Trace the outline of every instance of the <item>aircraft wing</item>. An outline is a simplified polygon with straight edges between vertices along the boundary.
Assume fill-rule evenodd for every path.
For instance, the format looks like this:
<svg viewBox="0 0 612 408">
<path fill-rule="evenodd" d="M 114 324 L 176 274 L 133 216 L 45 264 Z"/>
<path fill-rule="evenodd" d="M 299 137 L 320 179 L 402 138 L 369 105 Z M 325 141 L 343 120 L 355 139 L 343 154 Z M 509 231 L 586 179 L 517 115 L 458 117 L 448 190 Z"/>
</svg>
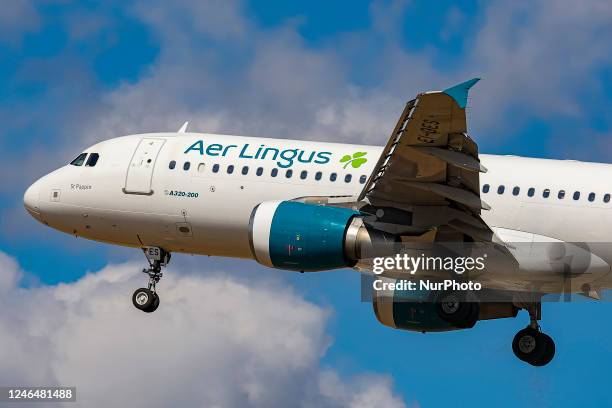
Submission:
<svg viewBox="0 0 612 408">
<path fill-rule="evenodd" d="M 374 208 L 394 208 L 408 215 L 412 226 L 417 228 L 445 230 L 472 237 L 476 241 L 490 241 L 493 233 L 480 216 L 481 211 L 491 208 L 480 198 L 479 174 L 486 171 L 479 161 L 477 144 L 467 135 L 466 115 L 465 110 L 469 89 L 479 80 L 475 78 L 445 90 L 421 93 L 407 103 L 373 171 L 359 196 L 359 201 L 366 202 Z"/>
</svg>

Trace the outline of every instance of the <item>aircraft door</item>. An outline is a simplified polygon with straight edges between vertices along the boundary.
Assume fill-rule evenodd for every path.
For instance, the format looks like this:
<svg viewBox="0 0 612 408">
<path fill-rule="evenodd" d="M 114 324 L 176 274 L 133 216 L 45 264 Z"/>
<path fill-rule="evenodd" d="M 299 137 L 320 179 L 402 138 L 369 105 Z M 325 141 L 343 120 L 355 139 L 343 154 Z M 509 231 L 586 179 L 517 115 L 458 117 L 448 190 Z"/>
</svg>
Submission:
<svg viewBox="0 0 612 408">
<path fill-rule="evenodd" d="M 127 171 L 125 184 L 124 193 L 149 195 L 154 193 L 151 188 L 153 172 L 158 155 L 165 142 L 165 139 L 153 138 L 142 138 L 137 147 L 132 158 Z"/>
</svg>

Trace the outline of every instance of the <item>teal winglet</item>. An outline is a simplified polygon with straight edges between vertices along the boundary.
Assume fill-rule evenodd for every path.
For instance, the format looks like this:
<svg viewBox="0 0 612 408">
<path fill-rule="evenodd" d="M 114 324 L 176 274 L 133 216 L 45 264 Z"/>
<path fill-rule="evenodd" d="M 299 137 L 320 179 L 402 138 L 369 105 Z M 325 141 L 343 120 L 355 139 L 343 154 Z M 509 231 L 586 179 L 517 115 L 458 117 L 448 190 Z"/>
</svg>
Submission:
<svg viewBox="0 0 612 408">
<path fill-rule="evenodd" d="M 469 80 L 442 91 L 453 98 L 461 109 L 466 107 L 468 94 L 470 88 L 478 82 L 481 78 L 474 78 Z"/>
</svg>

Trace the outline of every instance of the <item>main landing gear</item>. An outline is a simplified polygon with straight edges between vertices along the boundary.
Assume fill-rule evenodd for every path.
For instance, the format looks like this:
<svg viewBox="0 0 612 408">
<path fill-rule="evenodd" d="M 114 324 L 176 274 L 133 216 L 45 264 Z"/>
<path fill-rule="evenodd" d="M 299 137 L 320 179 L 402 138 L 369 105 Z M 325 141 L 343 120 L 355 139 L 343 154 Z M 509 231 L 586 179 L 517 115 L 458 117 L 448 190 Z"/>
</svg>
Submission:
<svg viewBox="0 0 612 408">
<path fill-rule="evenodd" d="M 530 321 L 530 325 L 519 331 L 515 336 L 512 343 L 512 348 L 514 353 L 519 359 L 528 363 L 534 366 L 543 366 L 549 363 L 553 358 L 555 354 L 555 344 L 551 337 L 542 332 L 538 323 L 541 313 L 541 302 L 524 307 L 529 311 Z"/>
<path fill-rule="evenodd" d="M 132 297 L 132 302 L 136 308 L 145 312 L 148 313 L 154 312 L 158 307 L 160 302 L 159 297 L 156 292 L 156 285 L 163 275 L 161 271 L 161 268 L 166 266 L 170 260 L 171 254 L 159 247 L 145 247 L 143 250 L 149 263 L 149 268 L 142 271 L 144 273 L 148 274 L 149 277 L 148 288 L 140 288 L 135 291 Z"/>
</svg>

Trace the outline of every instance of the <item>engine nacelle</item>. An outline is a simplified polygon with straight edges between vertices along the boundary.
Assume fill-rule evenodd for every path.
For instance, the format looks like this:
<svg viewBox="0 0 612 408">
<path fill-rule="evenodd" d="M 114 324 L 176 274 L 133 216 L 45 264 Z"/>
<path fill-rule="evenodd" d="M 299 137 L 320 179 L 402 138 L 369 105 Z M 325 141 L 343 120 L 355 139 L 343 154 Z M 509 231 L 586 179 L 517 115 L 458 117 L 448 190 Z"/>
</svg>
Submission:
<svg viewBox="0 0 612 408">
<path fill-rule="evenodd" d="M 359 212 L 348 208 L 320 205 L 291 201 L 262 202 L 252 210 L 249 228 L 249 236 L 252 254 L 257 261 L 266 266 L 295 271 L 319 271 L 354 266 L 357 260 L 369 255 L 373 248 L 373 242 L 391 242 L 396 238 L 377 231 L 373 231 L 365 226 Z"/>
<path fill-rule="evenodd" d="M 469 296 L 465 293 L 434 291 L 373 290 L 372 295 L 373 308 L 376 316 L 380 323 L 393 328 L 421 332 L 436 332 L 472 328 L 477 321 L 513 317 L 517 315 L 518 309 L 510 302 L 480 302 L 474 297 Z M 392 278 L 387 281 L 394 281 Z M 466 301 L 467 297 L 471 301 Z"/>
<path fill-rule="evenodd" d="M 411 292 L 408 298 L 405 295 L 395 294 L 390 297 L 388 293 L 382 294 L 376 291 L 373 295 L 372 301 L 374 312 L 378 321 L 386 326 L 398 329 L 423 332 L 434 332 L 456 330 L 459 328 L 441 318 L 436 309 L 436 304 L 431 293 L 426 291 L 419 291 Z"/>
<path fill-rule="evenodd" d="M 353 265 L 355 261 L 347 256 L 345 249 L 345 238 L 352 219 L 360 213 L 347 208 L 324 206 L 288 201 L 263 202 L 255 207 L 251 215 L 249 230 L 251 250 L 255 258 L 259 263 L 276 268 L 300 271 L 316 271 L 340 268 Z"/>
</svg>

